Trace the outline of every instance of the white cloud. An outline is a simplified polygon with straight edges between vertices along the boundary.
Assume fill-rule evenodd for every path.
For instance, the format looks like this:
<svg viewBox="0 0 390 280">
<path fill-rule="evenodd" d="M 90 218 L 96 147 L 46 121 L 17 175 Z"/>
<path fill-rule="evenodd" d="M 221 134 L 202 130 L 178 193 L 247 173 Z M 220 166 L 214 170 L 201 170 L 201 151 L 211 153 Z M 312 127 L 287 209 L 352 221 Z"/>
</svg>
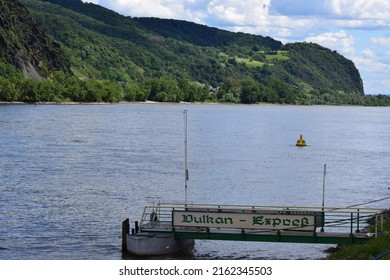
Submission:
<svg viewBox="0 0 390 280">
<path fill-rule="evenodd" d="M 290 18 L 322 19 L 323 22 L 328 22 L 328 25 L 336 26 L 340 28 L 356 28 L 367 29 L 375 27 L 386 27 L 390 26 L 390 1 L 386 0 L 323 0 L 314 0 L 310 1 L 302 0 L 272 0 L 270 5 L 271 7 L 271 13 L 275 15 L 284 15 Z"/>
<path fill-rule="evenodd" d="M 208 18 L 204 19 L 215 22 L 215 26 L 237 32 L 243 32 L 268 36 L 278 39 L 284 42 L 289 42 L 288 38 L 297 34 L 303 35 L 317 20 L 312 18 L 292 18 L 281 14 L 273 13 L 271 11 L 273 0 L 250 0 L 246 1 L 228 0 L 213 0 L 209 2 L 207 9 L 208 13 Z"/>
<path fill-rule="evenodd" d="M 376 53 L 371 49 L 366 49 L 362 51 L 363 56 L 370 59 L 374 59 L 376 57 Z"/>
<path fill-rule="evenodd" d="M 305 38 L 305 41 L 316 43 L 334 50 L 338 50 L 345 55 L 351 56 L 355 54 L 355 45 L 356 41 L 353 35 L 349 35 L 345 30 L 341 30 L 337 32 L 329 32 L 318 35 Z"/>
<path fill-rule="evenodd" d="M 388 22 L 390 17 L 390 1 L 384 0 L 369 0 L 371 1 L 363 0 L 327 0 L 326 3 L 330 8 L 333 13 L 337 16 L 346 18 L 361 19 L 367 19 L 384 20 Z"/>
<path fill-rule="evenodd" d="M 375 37 L 374 37 L 370 39 L 371 42 L 378 45 L 382 45 L 386 47 L 390 47 L 390 38 L 380 37 L 381 38 Z"/>
<path fill-rule="evenodd" d="M 178 3 L 172 3 L 173 1 L 151 0 L 147 1 L 141 0 L 115 0 L 109 2 L 113 5 L 120 9 L 124 10 L 128 13 L 133 16 L 152 16 L 166 18 L 175 18 L 178 10 L 181 10 L 182 6 L 180 0 L 176 1 Z"/>
<path fill-rule="evenodd" d="M 104 6 L 108 8 L 116 11 L 124 15 L 144 17 L 151 17 L 170 18 L 181 19 L 189 15 L 185 8 L 185 3 L 194 3 L 195 0 L 83 0 L 83 2 L 92 2 Z"/>
<path fill-rule="evenodd" d="M 216 18 L 224 22 L 227 22 L 232 25 L 252 25 L 260 23 L 269 24 L 266 22 L 269 11 L 268 11 L 271 0 L 249 0 L 245 1 L 229 0 L 211 0 L 208 4 L 207 9 L 208 15 L 211 17 Z"/>
</svg>

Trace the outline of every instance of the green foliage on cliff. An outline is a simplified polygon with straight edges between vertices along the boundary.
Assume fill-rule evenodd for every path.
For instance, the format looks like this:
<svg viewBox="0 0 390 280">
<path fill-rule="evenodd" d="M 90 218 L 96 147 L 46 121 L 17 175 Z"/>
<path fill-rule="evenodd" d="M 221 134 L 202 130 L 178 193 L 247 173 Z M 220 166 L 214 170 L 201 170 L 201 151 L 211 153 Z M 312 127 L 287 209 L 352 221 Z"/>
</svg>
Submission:
<svg viewBox="0 0 390 280">
<path fill-rule="evenodd" d="M 46 77 L 53 71 L 64 71 L 70 73 L 69 68 L 69 63 L 62 51 L 59 44 L 50 39 L 40 26 L 35 21 L 29 12 L 19 1 L 9 0 L 0 0 L 0 60 L 12 65 L 17 69 L 23 72 L 25 77 L 38 79 L 42 77 Z"/>
<path fill-rule="evenodd" d="M 21 77 L 16 73 L 10 73 L 21 69 L 14 63 L 12 71 L 7 65 L 10 59 L 5 59 L 3 54 L 0 58 L 0 65 L 7 74 L 0 74 L 0 100 L 46 101 L 47 100 L 88 102 L 95 101 L 117 102 L 123 100 L 132 101 L 149 100 L 174 102 L 187 101 L 209 101 L 241 103 L 254 103 L 265 102 L 291 104 L 337 104 L 384 105 L 390 103 L 387 97 L 364 97 L 363 85 L 358 71 L 352 62 L 337 53 L 315 44 L 305 43 L 297 43 L 284 45 L 272 38 L 240 33 L 234 33 L 183 21 L 148 18 L 135 18 L 125 17 L 97 5 L 76 0 L 19 0 L 27 7 L 35 21 L 46 31 L 39 35 L 52 43 L 59 57 L 65 57 L 69 63 L 72 75 L 61 69 L 67 67 L 44 67 L 49 80 L 20 82 Z M 23 89 L 21 85 L 33 88 L 29 91 Z M 26 18 L 20 17 L 13 20 L 22 21 Z M 1 35 L 7 31 L 0 29 Z M 55 93 L 46 94 L 44 90 Z M 14 33 L 15 38 L 22 37 Z M 10 0 L 5 2 L 19 2 Z M 0 39 L 0 53 L 2 48 Z"/>
</svg>

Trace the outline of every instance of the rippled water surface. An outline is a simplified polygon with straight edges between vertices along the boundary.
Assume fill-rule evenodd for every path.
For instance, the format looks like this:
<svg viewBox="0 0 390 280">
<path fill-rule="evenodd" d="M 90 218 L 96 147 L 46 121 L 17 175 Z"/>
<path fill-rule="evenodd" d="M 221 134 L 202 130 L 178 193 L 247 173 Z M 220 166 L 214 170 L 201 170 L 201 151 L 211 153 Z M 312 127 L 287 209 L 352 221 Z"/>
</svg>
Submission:
<svg viewBox="0 0 390 280">
<path fill-rule="evenodd" d="M 188 153 L 190 176 L 188 197 L 192 202 L 201 203 L 301 206 L 321 206 L 323 165 L 327 163 L 325 206 L 347 206 L 383 198 L 390 195 L 390 108 L 340 107 L 256 106 L 138 104 L 121 105 L 58 105 L 52 106 L 0 105 L 0 259 L 121 259 L 121 222 L 128 217 L 133 221 L 139 219 L 144 205 L 165 201 L 182 201 L 184 197 L 184 134 L 183 109 L 188 109 L 188 124 L 189 136 Z M 172 257 L 198 259 L 317 259 L 325 256 L 324 250 L 328 245 L 267 243 L 216 241 L 197 241 L 193 250 L 186 255 Z M 309 147 L 299 148 L 294 145 L 301 133 Z M 366 206 L 377 207 L 389 207 L 389 201 L 384 200 Z"/>
</svg>

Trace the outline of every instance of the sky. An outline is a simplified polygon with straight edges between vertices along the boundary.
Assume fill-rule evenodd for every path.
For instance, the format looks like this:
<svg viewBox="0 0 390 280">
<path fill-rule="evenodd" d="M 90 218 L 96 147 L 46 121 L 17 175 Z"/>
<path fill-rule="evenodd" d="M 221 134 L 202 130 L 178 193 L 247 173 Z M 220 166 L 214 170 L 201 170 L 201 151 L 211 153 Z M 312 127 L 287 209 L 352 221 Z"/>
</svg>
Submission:
<svg viewBox="0 0 390 280">
<path fill-rule="evenodd" d="M 235 32 L 242 32 L 271 37 L 280 41 L 285 44 L 295 42 L 313 42 L 336 51 L 354 62 L 360 73 L 364 84 L 365 94 L 375 95 L 380 94 L 390 95 L 390 0 L 82 0 L 100 5 L 126 16 L 137 17 L 154 17 L 184 20 Z"/>
</svg>

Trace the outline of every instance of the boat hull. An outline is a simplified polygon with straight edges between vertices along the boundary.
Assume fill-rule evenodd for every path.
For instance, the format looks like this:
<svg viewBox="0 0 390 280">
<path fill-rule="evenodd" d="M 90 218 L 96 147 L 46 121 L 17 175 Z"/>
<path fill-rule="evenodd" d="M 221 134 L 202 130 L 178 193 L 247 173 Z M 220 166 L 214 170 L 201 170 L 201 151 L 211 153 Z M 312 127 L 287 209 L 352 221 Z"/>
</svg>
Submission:
<svg viewBox="0 0 390 280">
<path fill-rule="evenodd" d="M 163 255 L 173 253 L 187 249 L 194 245 L 194 240 L 177 239 L 171 234 L 149 233 L 136 233 L 138 234 L 127 235 L 127 253 L 134 255 L 141 256 L 152 256 Z"/>
</svg>

